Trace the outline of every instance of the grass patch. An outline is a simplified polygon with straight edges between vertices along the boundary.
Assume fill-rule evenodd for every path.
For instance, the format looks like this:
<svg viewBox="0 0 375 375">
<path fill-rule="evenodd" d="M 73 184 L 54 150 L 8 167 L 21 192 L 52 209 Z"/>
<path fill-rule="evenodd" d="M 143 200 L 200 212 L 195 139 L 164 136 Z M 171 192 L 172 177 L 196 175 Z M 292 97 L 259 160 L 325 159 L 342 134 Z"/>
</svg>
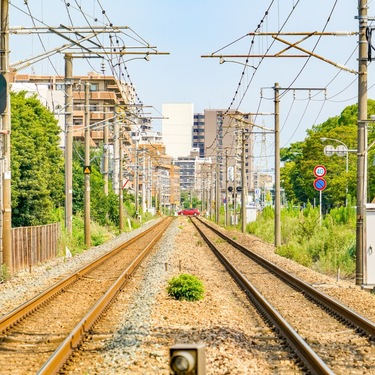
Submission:
<svg viewBox="0 0 375 375">
<path fill-rule="evenodd" d="M 293 207 L 282 209 L 281 214 L 281 246 L 276 249 L 276 253 L 322 273 L 330 275 L 336 275 L 338 267 L 343 276 L 352 276 L 355 272 L 355 209 L 351 207 L 341 207 L 333 210 L 320 220 L 319 212 L 319 208 L 308 205 L 302 210 L 293 208 Z M 274 243 L 274 213 L 272 207 L 266 207 L 258 217 L 256 221 L 248 224 L 247 231 L 267 242 Z"/>
</svg>

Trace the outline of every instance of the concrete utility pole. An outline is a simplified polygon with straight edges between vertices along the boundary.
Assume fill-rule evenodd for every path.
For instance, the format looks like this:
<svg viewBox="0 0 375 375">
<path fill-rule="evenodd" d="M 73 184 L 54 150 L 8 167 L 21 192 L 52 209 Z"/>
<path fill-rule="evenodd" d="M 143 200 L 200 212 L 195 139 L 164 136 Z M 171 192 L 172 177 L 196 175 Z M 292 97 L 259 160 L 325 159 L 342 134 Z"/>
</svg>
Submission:
<svg viewBox="0 0 375 375">
<path fill-rule="evenodd" d="M 280 101 L 279 94 L 279 84 L 275 82 L 274 92 L 275 98 L 274 96 L 275 122 L 275 215 L 274 219 L 275 231 L 274 245 L 278 248 L 281 244 L 281 218 L 280 211 L 281 213 L 280 194 L 280 136 L 279 113 L 279 105 Z"/>
<path fill-rule="evenodd" d="M 225 174 L 226 178 L 225 187 L 225 195 L 226 199 L 225 206 L 225 225 L 226 227 L 229 223 L 229 198 L 228 185 L 229 181 L 228 170 L 228 150 L 226 150 L 225 153 L 225 170 L 226 170 Z"/>
<path fill-rule="evenodd" d="M 152 165 L 152 161 L 150 156 L 148 156 L 148 191 L 147 195 L 148 197 L 147 202 L 148 200 L 147 207 L 147 211 L 150 212 L 151 212 L 152 206 L 152 199 L 153 181 L 153 175 L 152 170 L 153 166 Z"/>
<path fill-rule="evenodd" d="M 210 187 L 209 185 L 210 193 L 210 202 L 209 206 L 210 212 L 210 218 L 212 221 L 213 215 L 213 210 L 214 192 L 214 171 L 213 164 L 211 164 L 210 169 Z"/>
<path fill-rule="evenodd" d="M 246 233 L 246 224 L 247 220 L 246 209 L 246 203 L 248 192 L 247 188 L 246 173 L 246 141 L 247 139 L 245 130 L 243 127 L 242 132 L 242 140 L 241 163 L 241 183 L 242 181 L 241 188 L 241 211 L 242 233 Z"/>
<path fill-rule="evenodd" d="M 367 6 L 368 1 L 364 0 L 358 0 L 359 37 L 358 80 L 358 128 L 357 136 L 358 144 L 357 148 L 358 152 L 357 157 L 357 208 L 356 237 L 356 285 L 362 285 L 364 280 L 365 239 L 366 230 L 365 221 L 365 206 L 367 199 L 367 110 L 367 52 L 368 44 L 366 36 L 366 31 L 368 23 Z"/>
<path fill-rule="evenodd" d="M 216 186 L 215 184 L 216 189 L 216 193 L 215 206 L 216 210 L 215 219 L 216 224 L 219 224 L 220 218 L 221 195 L 220 178 L 220 160 L 221 156 L 219 154 L 217 158 L 216 175 Z"/>
<path fill-rule="evenodd" d="M 65 130 L 65 226 L 68 234 L 72 234 L 72 200 L 73 192 L 72 181 L 73 179 L 72 174 L 73 152 L 73 69 L 72 54 L 65 54 Z"/>
<path fill-rule="evenodd" d="M 118 180 L 119 186 L 118 185 L 119 193 L 119 226 L 120 232 L 122 232 L 124 227 L 123 220 L 123 215 L 124 217 L 123 210 L 123 179 L 123 135 L 122 132 L 119 138 L 119 176 Z"/>
<path fill-rule="evenodd" d="M 10 96 L 9 87 L 9 0 L 1 0 L 1 11 L 0 9 L 1 23 L 0 50 L 0 73 L 4 76 L 6 83 L 6 107 L 1 116 L 1 126 L 3 153 L 4 162 L 3 160 L 2 181 L 2 234 L 2 259 L 0 259 L 6 267 L 9 274 L 12 274 L 13 268 L 12 252 L 11 209 L 11 161 L 10 142 L 11 120 Z"/>
<path fill-rule="evenodd" d="M 103 130 L 103 169 L 104 189 L 104 193 L 107 197 L 108 196 L 109 168 L 109 122 L 106 122 L 106 123 Z M 105 107 L 105 118 L 107 118 L 108 109 L 109 108 Z"/>
<path fill-rule="evenodd" d="M 205 196 L 204 191 L 205 187 L 204 180 L 204 176 L 201 180 L 201 189 L 202 195 L 201 204 L 201 208 L 202 216 L 205 210 Z M 202 175 L 203 177 L 203 174 L 201 170 Z"/>
<path fill-rule="evenodd" d="M 84 166 L 84 233 L 85 245 L 89 248 L 91 244 L 90 223 L 90 180 L 91 174 L 90 167 L 90 83 L 86 81 L 85 86 L 85 99 L 84 112 L 85 138 L 84 147 L 85 151 Z"/>
<path fill-rule="evenodd" d="M 139 211 L 139 202 L 138 198 L 139 192 L 139 160 L 138 143 L 136 143 L 135 156 L 136 156 L 135 175 L 135 209 L 136 219 L 138 219 Z"/>
<path fill-rule="evenodd" d="M 146 214 L 147 192 L 146 188 L 147 180 L 147 176 L 146 159 L 146 155 L 145 150 L 143 147 L 142 166 L 142 215 Z"/>
</svg>

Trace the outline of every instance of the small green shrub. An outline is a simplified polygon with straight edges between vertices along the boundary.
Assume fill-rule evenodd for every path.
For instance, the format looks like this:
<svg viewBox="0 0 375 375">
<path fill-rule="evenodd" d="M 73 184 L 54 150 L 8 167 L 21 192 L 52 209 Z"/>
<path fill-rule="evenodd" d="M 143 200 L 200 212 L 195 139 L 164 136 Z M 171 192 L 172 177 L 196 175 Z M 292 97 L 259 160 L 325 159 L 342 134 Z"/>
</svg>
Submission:
<svg viewBox="0 0 375 375">
<path fill-rule="evenodd" d="M 10 274 L 8 269 L 6 265 L 4 264 L 2 265 L 0 265 L 0 281 L 6 281 L 10 279 Z"/>
<path fill-rule="evenodd" d="M 201 280 L 199 280 L 196 276 L 188 274 L 181 274 L 178 276 L 174 277 L 168 281 L 167 294 L 177 300 L 196 301 L 203 299 L 204 295 L 204 286 Z"/>
</svg>

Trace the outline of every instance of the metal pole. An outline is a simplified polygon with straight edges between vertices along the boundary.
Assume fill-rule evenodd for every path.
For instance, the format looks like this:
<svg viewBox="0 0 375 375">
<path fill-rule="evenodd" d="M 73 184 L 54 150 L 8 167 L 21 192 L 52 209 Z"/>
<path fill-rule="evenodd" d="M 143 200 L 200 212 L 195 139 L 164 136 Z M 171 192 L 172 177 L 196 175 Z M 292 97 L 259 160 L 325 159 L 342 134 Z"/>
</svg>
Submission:
<svg viewBox="0 0 375 375">
<path fill-rule="evenodd" d="M 225 206 L 225 226 L 227 226 L 229 222 L 229 202 L 228 185 L 228 181 L 229 183 L 228 176 L 228 150 L 226 150 L 225 159 L 226 160 L 225 165 L 225 175 L 226 177 L 225 190 L 226 201 Z"/>
<path fill-rule="evenodd" d="M 210 217 L 211 221 L 213 217 L 213 209 L 212 211 L 213 206 L 214 184 L 214 173 L 213 164 L 211 164 L 210 181 L 210 202 L 209 207 L 210 213 Z"/>
<path fill-rule="evenodd" d="M 84 165 L 84 225 L 84 235 L 85 245 L 89 248 L 91 243 L 90 238 L 90 174 L 90 170 L 89 172 L 90 164 L 90 110 L 89 106 L 90 92 L 90 85 L 87 81 L 85 84 L 85 104 L 84 117 L 85 133 L 84 148 L 85 152 Z"/>
<path fill-rule="evenodd" d="M 108 192 L 109 162 L 109 122 L 107 122 L 104 128 L 103 139 L 103 144 L 104 142 L 103 149 L 103 169 L 104 189 L 104 193 L 107 197 L 108 196 Z M 107 114 L 108 112 L 105 106 L 105 115 L 107 119 Z"/>
<path fill-rule="evenodd" d="M 356 234 L 356 285 L 362 285 L 364 280 L 364 268 L 365 236 L 366 231 L 365 222 L 365 205 L 367 198 L 367 186 L 366 159 L 367 131 L 366 129 L 367 111 L 367 53 L 368 43 L 366 38 L 367 20 L 367 0 L 358 0 L 358 7 L 359 31 L 359 47 L 358 70 L 359 75 L 358 80 L 358 123 L 357 142 L 358 146 L 357 167 L 357 211 Z"/>
<path fill-rule="evenodd" d="M 124 227 L 123 222 L 124 213 L 123 206 L 124 205 L 123 198 L 123 147 L 122 149 L 123 142 L 123 138 L 122 133 L 119 139 L 119 180 L 118 178 L 119 185 L 118 190 L 119 188 L 119 228 L 120 232 L 122 232 Z"/>
<path fill-rule="evenodd" d="M 320 190 L 319 195 L 319 217 L 320 227 L 322 224 L 322 190 Z"/>
<path fill-rule="evenodd" d="M 72 78 L 73 71 L 72 54 L 65 54 L 65 106 L 66 110 L 65 119 L 65 223 L 67 234 L 72 234 L 72 201 L 73 195 L 72 178 L 73 140 L 73 91 L 72 87 L 73 83 L 73 76 Z"/>
<path fill-rule="evenodd" d="M 247 194 L 246 173 L 246 160 L 245 143 L 246 145 L 245 129 L 242 129 L 242 146 L 241 167 L 241 179 L 242 183 L 241 190 L 241 213 L 242 229 L 242 233 L 246 233 L 246 198 Z"/>
<path fill-rule="evenodd" d="M 142 214 L 144 215 L 146 211 L 146 159 L 145 150 L 143 147 L 143 152 L 142 169 L 143 167 L 142 176 Z"/>
<path fill-rule="evenodd" d="M 281 209 L 280 196 L 280 136 L 279 113 L 279 105 L 280 101 L 279 94 L 279 84 L 275 83 L 274 91 L 275 99 L 274 97 L 275 113 L 275 225 L 275 246 L 278 247 L 281 245 L 281 217 L 280 213 Z"/>
<path fill-rule="evenodd" d="M 348 158 L 349 152 L 347 146 L 346 148 L 346 189 L 345 204 L 346 208 L 348 205 Z"/>
<path fill-rule="evenodd" d="M 155 212 L 158 213 L 159 206 L 158 205 L 158 193 L 159 183 L 158 178 L 159 170 L 156 166 L 155 171 L 155 175 L 154 173 L 155 178 L 154 189 L 155 207 Z"/>
<path fill-rule="evenodd" d="M 113 140 L 113 174 L 112 178 L 113 188 L 116 195 L 120 194 L 119 189 L 119 141 L 119 136 L 120 132 L 119 127 L 119 120 L 115 119 L 114 123 Z"/>
<path fill-rule="evenodd" d="M 152 161 L 150 157 L 149 158 L 149 186 L 148 203 L 148 211 L 151 212 L 152 206 L 152 199 L 153 181 L 153 170 Z"/>
<path fill-rule="evenodd" d="M 1 27 L 0 52 L 1 74 L 3 74 L 6 81 L 7 91 L 7 105 L 1 117 L 2 122 L 3 140 L 3 154 L 4 160 L 2 178 L 2 199 L 3 205 L 2 242 L 2 262 L 7 268 L 7 273 L 12 274 L 13 268 L 12 251 L 11 212 L 11 162 L 10 141 L 11 117 L 9 83 L 9 0 L 1 0 Z"/>
<path fill-rule="evenodd" d="M 236 213 L 237 207 L 237 168 L 237 160 L 235 160 L 234 171 L 234 186 L 233 193 L 234 191 L 233 200 L 233 225 L 236 226 L 237 224 L 237 211 Z"/>
<path fill-rule="evenodd" d="M 216 177 L 216 196 L 215 203 L 216 213 L 215 217 L 216 221 L 216 224 L 219 224 L 220 218 L 220 208 L 221 204 L 220 179 L 220 157 L 219 154 L 217 158 Z"/>
<path fill-rule="evenodd" d="M 139 162 L 138 147 L 138 143 L 136 143 L 136 151 L 135 149 L 136 155 L 136 160 L 135 183 L 135 209 L 136 217 L 138 220 L 139 208 L 139 203 L 138 199 L 139 191 Z"/>
<path fill-rule="evenodd" d="M 205 217 L 206 215 L 206 205 L 205 186 L 205 173 L 201 168 L 201 181 L 202 199 L 201 197 L 202 203 L 202 213 Z"/>
</svg>

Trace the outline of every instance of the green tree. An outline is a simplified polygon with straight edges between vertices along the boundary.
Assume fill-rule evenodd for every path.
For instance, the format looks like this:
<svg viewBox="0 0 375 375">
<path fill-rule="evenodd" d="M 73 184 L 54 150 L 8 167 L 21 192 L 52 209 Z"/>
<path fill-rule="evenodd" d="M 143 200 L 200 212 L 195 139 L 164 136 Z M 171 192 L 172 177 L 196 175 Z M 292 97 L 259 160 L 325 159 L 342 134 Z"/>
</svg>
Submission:
<svg viewBox="0 0 375 375">
<path fill-rule="evenodd" d="M 340 115 L 328 119 L 321 124 L 314 126 L 307 131 L 307 136 L 303 142 L 297 142 L 281 150 L 281 159 L 284 163 L 281 172 L 281 184 L 289 201 L 293 201 L 300 204 L 310 202 L 319 199 L 319 192 L 314 189 L 313 182 L 315 178 L 313 172 L 315 166 L 322 164 L 328 169 L 325 178 L 327 182 L 327 187 L 323 193 L 323 205 L 328 208 L 345 205 L 346 199 L 346 186 L 350 196 L 355 197 L 357 185 L 356 166 L 356 153 L 348 153 L 348 173 L 346 173 L 346 156 L 340 157 L 336 154 L 329 157 L 324 154 L 324 146 L 330 144 L 336 147 L 341 143 L 329 140 L 324 142 L 320 138 L 329 138 L 336 139 L 344 143 L 350 149 L 356 150 L 357 146 L 357 125 L 358 107 L 355 103 L 345 108 Z M 368 154 L 369 161 L 368 170 L 369 187 L 368 192 L 368 199 L 372 200 L 375 195 L 375 173 L 373 163 L 375 151 L 371 148 Z M 375 114 L 375 100 L 368 100 L 368 115 Z M 369 144 L 375 137 L 375 130 L 369 126 Z"/>
<path fill-rule="evenodd" d="M 119 219 L 119 205 L 118 196 L 113 192 L 111 180 L 109 181 L 108 196 L 104 194 L 104 181 L 100 169 L 100 164 L 103 153 L 101 149 L 95 149 L 90 152 L 91 167 L 90 184 L 90 215 L 92 219 L 102 225 L 118 225 Z M 84 144 L 79 141 L 74 141 L 73 166 L 73 214 L 83 213 L 84 209 L 84 175 L 83 171 L 84 163 Z M 125 206 L 128 199 L 127 195 L 124 193 L 124 200 Z"/>
<path fill-rule="evenodd" d="M 56 120 L 53 115 L 35 96 L 27 97 L 25 92 L 15 93 L 11 92 L 11 125 L 12 129 L 11 138 L 12 206 L 12 225 L 16 227 L 23 226 L 43 225 L 53 221 L 53 209 L 62 205 L 64 200 L 64 163 L 62 151 L 59 147 L 60 137 L 60 129 Z"/>
</svg>

